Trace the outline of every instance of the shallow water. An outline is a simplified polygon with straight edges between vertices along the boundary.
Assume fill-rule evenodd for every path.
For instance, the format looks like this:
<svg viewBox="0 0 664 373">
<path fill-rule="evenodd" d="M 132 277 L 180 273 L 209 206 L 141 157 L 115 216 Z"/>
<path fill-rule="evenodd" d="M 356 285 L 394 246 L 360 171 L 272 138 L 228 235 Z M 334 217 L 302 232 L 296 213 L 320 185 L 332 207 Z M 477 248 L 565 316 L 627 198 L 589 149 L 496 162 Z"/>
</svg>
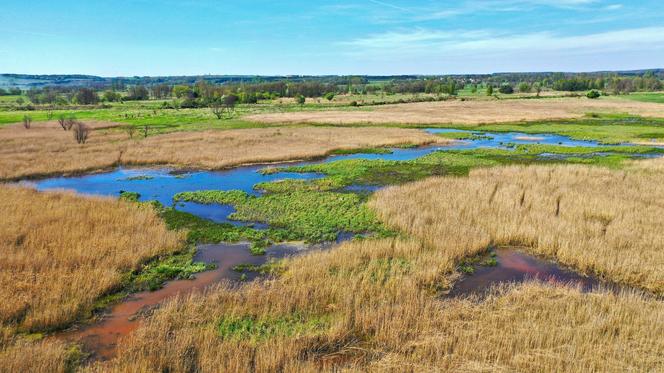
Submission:
<svg viewBox="0 0 664 373">
<path fill-rule="evenodd" d="M 140 194 L 140 201 L 155 200 L 166 206 L 173 206 L 172 198 L 175 194 L 186 191 L 205 190 L 241 190 L 254 195 L 260 194 L 253 187 L 258 183 L 289 179 L 301 179 L 308 180 L 325 177 L 317 173 L 292 173 L 286 172 L 264 175 L 259 172 L 265 165 L 256 165 L 221 171 L 180 171 L 167 168 L 118 168 L 114 171 L 73 177 L 59 177 L 33 182 L 39 190 L 60 189 L 70 189 L 82 194 L 112 196 L 119 196 L 122 191 L 136 192 Z M 430 133 L 458 132 L 482 134 L 491 139 L 466 140 L 445 146 L 439 145 L 405 149 L 395 147 L 390 154 L 355 154 L 330 156 L 321 160 L 270 165 L 275 167 L 284 166 L 295 166 L 333 162 L 338 160 L 355 159 L 404 161 L 416 159 L 436 151 L 484 148 L 505 148 L 506 143 L 525 144 L 538 143 L 593 147 L 597 146 L 598 142 L 572 140 L 564 136 L 543 134 L 537 135 L 538 141 L 523 140 L 531 136 L 519 132 L 501 133 L 478 132 L 450 129 L 425 129 Z M 208 206 L 190 203 L 179 204 L 176 208 L 216 222 L 230 222 L 227 217 L 235 210 L 230 206 Z M 349 191 L 362 189 L 362 187 L 349 187 Z"/>
<path fill-rule="evenodd" d="M 147 291 L 133 294 L 126 300 L 110 308 L 101 321 L 56 335 L 55 338 L 81 342 L 87 351 L 93 351 L 96 359 L 108 359 L 114 356 L 119 339 L 135 330 L 140 324 L 141 314 L 148 314 L 163 301 L 178 295 L 185 295 L 195 291 L 200 291 L 223 280 L 237 281 L 241 279 L 242 274 L 233 270 L 234 266 L 241 264 L 261 265 L 266 263 L 270 260 L 282 258 L 299 253 L 305 248 L 301 245 L 291 244 L 275 245 L 267 249 L 267 254 L 262 256 L 252 256 L 248 249 L 249 245 L 245 243 L 235 244 L 199 245 L 195 261 L 217 264 L 216 269 L 196 274 L 194 279 L 188 280 L 177 280 L 166 283 L 163 288 L 156 291 Z M 256 273 L 246 273 L 244 280 L 251 280 L 256 277 Z"/>
<path fill-rule="evenodd" d="M 228 205 L 206 205 L 188 202 L 173 202 L 173 196 L 179 192 L 202 190 L 241 190 L 254 195 L 261 194 L 253 188 L 258 183 L 288 179 L 313 179 L 325 176 L 317 173 L 279 173 L 264 175 L 258 171 L 266 166 L 256 165 L 221 171 L 188 171 L 165 168 L 119 168 L 114 171 L 74 177 L 57 177 L 34 182 L 38 190 L 67 189 L 90 195 L 119 196 L 121 191 L 138 192 L 141 201 L 156 200 L 161 203 L 215 222 L 252 226 L 257 229 L 267 229 L 267 224 L 238 222 L 228 219 L 235 209 Z M 98 323 L 56 335 L 55 337 L 84 343 L 86 351 L 94 351 L 97 358 L 108 358 L 113 356 L 118 339 L 136 329 L 140 323 L 140 314 L 147 313 L 162 302 L 176 295 L 199 291 L 223 280 L 239 280 L 241 274 L 232 270 L 235 265 L 242 264 L 260 265 L 271 259 L 301 253 L 302 247 L 295 245 L 277 245 L 270 248 L 266 256 L 251 256 L 247 244 L 200 245 L 196 261 L 213 262 L 219 266 L 214 270 L 197 274 L 194 280 L 170 281 L 161 290 L 134 294 L 127 300 L 111 308 L 108 315 Z M 480 291 L 500 282 L 517 282 L 534 277 L 550 281 L 575 282 L 589 288 L 599 284 L 596 280 L 583 277 L 559 267 L 552 263 L 516 251 L 498 250 L 498 267 L 479 267 L 473 276 L 469 276 L 457 283 L 451 294 L 458 295 Z M 330 156 L 322 160 L 271 165 L 275 167 L 314 164 L 349 159 L 388 160 L 401 161 L 412 160 L 437 151 L 482 148 L 505 148 L 506 143 L 521 144 L 530 144 L 534 143 L 594 147 L 599 144 L 591 141 L 576 141 L 560 135 L 537 135 L 537 140 L 524 133 L 477 133 L 491 138 L 461 141 L 449 146 L 429 146 L 407 149 L 393 149 L 391 154 L 357 154 Z M 372 193 L 379 187 L 354 185 L 346 188 L 347 192 Z M 337 243 L 353 238 L 353 234 L 346 232 L 339 232 Z M 459 130 L 441 129 L 427 129 L 431 133 L 454 132 L 472 132 Z M 247 273 L 247 280 L 252 279 L 256 274 Z"/>
<path fill-rule="evenodd" d="M 440 133 L 469 133 L 491 137 L 486 139 L 468 140 L 463 140 L 466 144 L 454 147 L 457 149 L 495 148 L 508 149 L 505 144 L 532 144 L 555 145 L 560 145 L 573 147 L 577 146 L 588 147 L 596 147 L 600 145 L 597 141 L 574 140 L 569 137 L 555 134 L 537 134 L 535 135 L 517 132 L 507 132 L 503 133 L 460 130 L 454 129 L 441 129 L 427 129 L 426 131 L 433 134 Z"/>
<path fill-rule="evenodd" d="M 593 277 L 587 277 L 561 266 L 554 262 L 534 256 L 513 248 L 500 248 L 495 251 L 497 266 L 488 266 L 476 265 L 474 274 L 466 275 L 456 282 L 448 295 L 454 297 L 472 295 L 481 295 L 486 293 L 494 286 L 507 283 L 520 283 L 535 279 L 546 282 L 577 287 L 586 292 L 599 288 L 610 288 L 614 286 L 603 282 Z"/>
</svg>

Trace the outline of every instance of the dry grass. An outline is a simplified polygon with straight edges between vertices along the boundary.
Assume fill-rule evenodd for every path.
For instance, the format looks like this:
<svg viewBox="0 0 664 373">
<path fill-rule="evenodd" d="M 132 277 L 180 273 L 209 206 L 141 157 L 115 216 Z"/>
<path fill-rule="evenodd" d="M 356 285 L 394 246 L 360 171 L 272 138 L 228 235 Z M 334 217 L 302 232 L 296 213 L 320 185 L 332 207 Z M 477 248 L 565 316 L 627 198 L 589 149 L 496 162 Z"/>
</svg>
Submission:
<svg viewBox="0 0 664 373">
<path fill-rule="evenodd" d="M 405 144 L 415 144 L 419 145 L 436 142 L 450 142 L 444 139 L 416 130 L 392 128 L 343 128 L 321 127 L 303 127 L 299 128 L 267 128 L 225 131 L 212 131 L 185 133 L 175 133 L 153 137 L 128 148 L 121 160 L 125 163 L 154 163 L 183 165 L 214 169 L 224 168 L 240 164 L 270 162 L 303 159 L 322 156 L 336 149 L 348 149 Z"/>
<path fill-rule="evenodd" d="M 323 370 L 418 372 L 423 371 L 484 372 L 488 371 L 555 372 L 565 371 L 594 372 L 655 371 L 662 368 L 661 356 L 664 352 L 664 306 L 661 302 L 630 293 L 615 295 L 607 293 L 584 294 L 575 289 L 532 283 L 504 289 L 484 301 L 439 299 L 431 291 L 441 276 L 453 269 L 453 259 L 444 252 L 424 247 L 415 241 L 382 240 L 348 243 L 330 252 L 316 253 L 292 260 L 282 278 L 264 283 L 251 283 L 239 290 L 222 287 L 205 294 L 176 299 L 165 306 L 130 338 L 121 343 L 119 355 L 115 360 L 92 367 L 91 371 L 106 372 L 142 371 L 146 372 L 287 371 L 317 372 Z M 236 339 L 220 337 L 218 327 L 220 320 L 252 317 L 257 320 L 276 320 L 296 314 L 304 320 L 324 319 L 329 321 L 319 329 L 279 333 L 258 340 L 246 335 Z"/>
<path fill-rule="evenodd" d="M 436 178 L 379 192 L 372 203 L 381 217 L 391 225 L 422 239 L 427 245 L 438 248 L 455 257 L 472 255 L 481 251 L 491 244 L 512 244 L 529 247 L 533 252 L 554 258 L 585 273 L 594 273 L 611 280 L 644 288 L 660 295 L 664 294 L 664 233 L 661 228 L 664 224 L 664 186 L 661 182 L 663 174 L 658 172 L 617 171 L 579 166 L 557 166 L 553 167 L 512 167 L 474 170 L 468 178 Z"/>
<path fill-rule="evenodd" d="M 70 174 L 103 169 L 122 164 L 134 164 L 149 165 L 156 164 L 215 169 L 248 163 L 281 161 L 322 156 L 335 149 L 341 149 L 400 144 L 406 143 L 421 144 L 442 141 L 438 137 L 415 130 L 388 128 L 269 128 L 219 131 L 179 132 L 150 137 L 143 139 L 137 134 L 132 141 L 125 132 L 117 129 L 97 129 L 91 134 L 87 143 L 83 145 L 76 144 L 72 133 L 63 131 L 56 122 L 34 124 L 29 131 L 18 125 L 7 126 L 0 129 L 0 180 L 24 178 L 55 174 Z M 96 123 L 98 128 L 104 124 Z"/>
<path fill-rule="evenodd" d="M 142 207 L 115 200 L 96 198 L 81 198 L 69 193 L 40 193 L 31 189 L 7 186 L 0 186 L 3 198 L 0 204 L 0 214 L 3 220 L 0 230 L 0 300 L 0 326 L 21 331 L 41 331 L 64 326 L 76 320 L 85 310 L 89 310 L 95 300 L 120 284 L 123 273 L 136 268 L 142 262 L 149 258 L 182 248 L 183 236 L 167 230 L 163 222 L 150 207 Z"/>
<path fill-rule="evenodd" d="M 291 112 L 253 115 L 245 118 L 249 120 L 268 123 L 316 123 L 339 124 L 366 123 L 376 124 L 387 123 L 414 124 L 437 124 L 441 123 L 472 124 L 576 118 L 584 115 L 589 112 L 602 113 L 625 113 L 653 117 L 664 117 L 664 105 L 611 98 L 592 100 L 581 98 L 558 98 L 552 99 L 519 100 L 515 99 L 505 100 L 456 100 L 379 106 L 361 110 Z"/>
</svg>

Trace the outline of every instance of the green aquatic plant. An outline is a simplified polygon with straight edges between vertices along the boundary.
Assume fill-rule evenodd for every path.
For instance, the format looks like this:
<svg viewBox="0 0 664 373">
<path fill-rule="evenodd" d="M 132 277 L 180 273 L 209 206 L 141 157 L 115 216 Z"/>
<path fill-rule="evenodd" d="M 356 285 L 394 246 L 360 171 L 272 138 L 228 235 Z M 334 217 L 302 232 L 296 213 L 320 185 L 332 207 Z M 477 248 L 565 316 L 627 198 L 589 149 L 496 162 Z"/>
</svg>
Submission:
<svg viewBox="0 0 664 373">
<path fill-rule="evenodd" d="M 129 202 L 138 202 L 141 196 L 140 194 L 136 192 L 120 191 L 120 199 Z"/>
<path fill-rule="evenodd" d="M 237 316 L 230 315 L 222 318 L 217 325 L 217 330 L 220 337 L 224 339 L 229 339 L 241 341 L 247 341 L 253 343 L 275 337 L 290 337 L 304 335 L 314 335 L 322 332 L 329 327 L 331 321 L 329 316 L 308 316 L 298 313 L 279 316 L 259 317 L 251 315 Z"/>
<path fill-rule="evenodd" d="M 201 203 L 232 204 L 237 211 L 230 215 L 231 219 L 243 221 L 268 223 L 271 227 L 285 231 L 287 237 L 313 242 L 334 241 L 340 231 L 357 233 L 373 232 L 380 234 L 388 234 L 387 230 L 381 225 L 374 213 L 365 206 L 361 197 L 354 194 L 344 193 L 309 191 L 295 191 L 288 193 L 277 193 L 260 196 L 250 196 L 243 192 L 237 191 L 196 191 L 177 195 L 175 199 Z M 201 222 L 196 222 L 200 229 L 205 224 Z M 226 227 L 225 234 L 230 234 L 230 227 Z M 186 217 L 190 221 L 194 220 L 190 217 Z"/>
</svg>

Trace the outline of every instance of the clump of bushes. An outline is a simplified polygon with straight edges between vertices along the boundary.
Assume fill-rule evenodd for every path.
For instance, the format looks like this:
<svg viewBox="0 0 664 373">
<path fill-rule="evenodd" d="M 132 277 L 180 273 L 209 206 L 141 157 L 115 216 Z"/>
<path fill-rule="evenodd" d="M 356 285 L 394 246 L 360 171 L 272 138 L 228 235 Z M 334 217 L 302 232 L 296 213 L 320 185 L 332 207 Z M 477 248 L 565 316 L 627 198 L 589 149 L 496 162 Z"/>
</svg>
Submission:
<svg viewBox="0 0 664 373">
<path fill-rule="evenodd" d="M 74 137 L 78 144 L 84 144 L 87 140 L 90 130 L 88 126 L 83 123 L 79 122 L 75 122 L 73 126 Z"/>
<path fill-rule="evenodd" d="M 512 94 L 514 93 L 514 89 L 511 84 L 507 83 L 503 83 L 499 88 L 499 92 L 503 94 Z"/>
<path fill-rule="evenodd" d="M 596 90 L 592 90 L 588 92 L 586 96 L 590 99 L 596 99 L 600 97 L 601 95 L 602 94 L 598 91 Z"/>
</svg>

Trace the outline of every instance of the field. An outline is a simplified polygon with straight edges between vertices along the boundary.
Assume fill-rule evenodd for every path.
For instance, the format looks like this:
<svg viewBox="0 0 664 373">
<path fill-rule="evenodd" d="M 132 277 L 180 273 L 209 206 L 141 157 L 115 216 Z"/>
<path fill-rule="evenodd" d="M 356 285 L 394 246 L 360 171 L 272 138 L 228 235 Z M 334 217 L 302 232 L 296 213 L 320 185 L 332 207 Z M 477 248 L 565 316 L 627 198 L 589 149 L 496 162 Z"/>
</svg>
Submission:
<svg viewBox="0 0 664 373">
<path fill-rule="evenodd" d="M 630 101 L 616 98 L 604 98 L 596 100 L 589 100 L 585 98 L 545 98 L 547 99 L 473 100 L 453 100 L 437 102 L 426 102 L 401 105 L 387 105 L 360 110 L 296 112 L 248 115 L 247 119 L 266 123 L 310 123 L 333 124 L 441 124 L 470 125 L 475 124 L 577 118 L 582 117 L 587 113 L 598 113 L 627 114 L 658 117 L 664 116 L 664 107 L 656 103 Z"/>
<path fill-rule="evenodd" d="M 8 223 L 0 226 L 0 293 L 6 301 L 0 307 L 0 372 L 120 372 L 313 371 L 611 372 L 664 370 L 664 264 L 663 149 L 656 147 L 664 136 L 664 107 L 648 94 L 591 99 L 563 97 L 557 92 L 491 97 L 465 89 L 456 99 L 430 94 L 350 94 L 309 100 L 301 106 L 288 97 L 239 106 L 221 120 L 208 109 L 163 109 L 164 100 L 115 103 L 102 107 L 75 107 L 53 112 L 0 110 L 0 169 L 1 213 Z M 61 338 L 61 330 L 95 325 L 135 292 L 158 289 L 169 281 L 187 290 L 189 277 L 209 275 L 217 263 L 198 263 L 202 244 L 246 243 L 250 260 L 233 266 L 234 275 L 217 279 L 211 287 L 183 292 L 131 315 L 141 323 L 130 335 L 120 331 L 113 356 L 100 357 L 90 345 Z M 455 296 L 454 287 L 487 268 L 503 269 L 495 253 L 502 247 L 518 248 L 521 253 L 604 285 L 591 290 L 542 278 L 488 285 L 481 292 Z M 145 171 L 126 179 L 102 181 L 125 189 L 120 200 L 56 191 L 39 191 L 9 182 L 105 172 L 120 167 L 167 167 L 181 171 L 161 176 Z M 218 170 L 259 163 L 258 168 L 199 187 L 191 170 Z M 58 115 L 73 114 L 92 129 L 86 144 L 80 144 L 56 122 Z M 130 187 L 147 184 L 172 199 L 172 206 L 152 201 Z M 291 257 L 276 257 L 274 246 L 288 242 L 302 249 Z M 242 190 L 231 190 L 232 177 L 265 180 Z M 427 133 L 426 127 L 464 129 L 470 132 Z M 508 141 L 493 139 L 508 132 L 525 133 Z M 20 122 L 27 113 L 35 120 L 27 130 Z M 569 137 L 545 141 L 550 133 Z M 313 159 L 308 163 L 269 164 Z M 83 177 L 79 191 L 88 189 Z"/>
<path fill-rule="evenodd" d="M 334 150 L 403 144 L 419 145 L 435 142 L 443 143 L 447 140 L 414 130 L 393 128 L 344 128 L 308 127 L 262 128 L 239 130 L 178 131 L 164 134 L 149 133 L 146 138 L 139 128 L 130 134 L 126 129 L 104 122 L 86 122 L 94 129 L 85 144 L 77 144 L 71 131 L 65 131 L 55 122 L 35 123 L 29 131 L 18 125 L 11 125 L 0 128 L 0 140 L 3 144 L 0 154 L 0 179 L 14 179 L 59 174 L 73 174 L 101 170 L 120 165 L 169 165 L 181 167 L 194 167 L 208 169 L 219 169 L 242 164 L 271 162 L 318 157 L 326 155 Z"/>
</svg>

